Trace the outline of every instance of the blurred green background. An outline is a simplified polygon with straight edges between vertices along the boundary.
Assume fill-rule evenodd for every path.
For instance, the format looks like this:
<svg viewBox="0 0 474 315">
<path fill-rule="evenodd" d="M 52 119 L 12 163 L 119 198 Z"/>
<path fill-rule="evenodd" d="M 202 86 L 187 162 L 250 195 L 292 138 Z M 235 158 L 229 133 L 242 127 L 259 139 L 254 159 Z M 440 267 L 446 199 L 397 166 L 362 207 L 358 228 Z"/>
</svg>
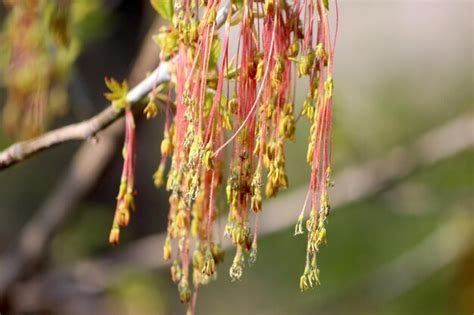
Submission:
<svg viewBox="0 0 474 315">
<path fill-rule="evenodd" d="M 287 165 L 291 189 L 279 195 L 271 205 L 271 216 L 277 219 L 285 210 L 295 212 L 294 221 L 285 223 L 286 228 L 260 236 L 257 265 L 245 268 L 241 281 L 232 283 L 228 276 L 233 250 L 227 251 L 225 263 L 218 267 L 218 279 L 199 291 L 196 314 L 474 314 L 474 150 L 472 146 L 433 163 L 422 161 L 413 171 L 393 176 L 396 180 L 386 187 L 335 208 L 329 219 L 327 244 L 319 254 L 322 286 L 304 293 L 299 292 L 299 276 L 303 270 L 306 241 L 304 237 L 293 237 L 294 225 L 303 200 L 296 200 L 291 210 L 282 201 L 293 192 L 304 191 L 309 171 L 305 163 L 308 127 L 303 121 L 298 127 L 296 142 L 287 147 Z M 384 159 L 393 148 L 407 147 L 429 131 L 437 130 L 461 117 L 472 117 L 474 106 L 473 1 L 373 1 L 343 0 L 339 3 L 340 21 L 336 55 L 333 156 L 336 177 L 346 170 L 365 165 L 374 159 Z M 24 277 L 23 284 L 59 270 L 69 270 L 84 260 L 111 255 L 137 240 L 163 231 L 166 225 L 167 205 L 166 193 L 155 189 L 150 178 L 159 160 L 162 117 L 152 121 L 143 121 L 139 131 L 138 212 L 133 214 L 131 226 L 125 230 L 123 245 L 112 249 L 107 242 L 121 166 L 119 150 L 96 185 L 53 239 L 44 261 Z M 126 77 L 141 41 L 151 41 L 145 34 L 154 16 L 147 1 L 103 1 L 100 22 L 93 25 L 102 32 L 86 46 L 78 61 L 75 75 L 83 79 L 89 105 L 71 103 L 71 114 L 57 122 L 57 126 L 87 118 L 105 106 L 101 94 L 105 89 L 102 79 L 106 74 L 121 79 Z M 12 313 L 39 314 L 184 314 L 186 309 L 179 303 L 176 287 L 171 281 L 167 268 L 146 268 L 126 267 L 115 273 L 99 291 L 81 296 L 62 292 L 63 299 L 26 307 L 28 299 L 12 303 Z M 4 253 L 19 237 L 21 230 L 53 190 L 68 166 L 79 144 L 69 143 L 40 154 L 27 161 L 0 173 L 0 248 Z M 451 141 L 474 138 L 474 126 L 470 125 L 463 133 L 453 133 L 443 142 L 433 143 L 429 148 L 435 157 Z M 0 135 L 0 149 L 13 142 Z M 163 250 L 157 246 L 149 255 L 161 256 Z M 298 99 L 303 100 L 305 86 L 301 84 Z M 394 167 L 389 159 L 381 171 Z M 0 257 L 0 273 L 9 273 L 2 266 Z M 354 190 L 364 182 L 353 182 Z M 333 192 L 339 190 L 337 180 Z"/>
</svg>

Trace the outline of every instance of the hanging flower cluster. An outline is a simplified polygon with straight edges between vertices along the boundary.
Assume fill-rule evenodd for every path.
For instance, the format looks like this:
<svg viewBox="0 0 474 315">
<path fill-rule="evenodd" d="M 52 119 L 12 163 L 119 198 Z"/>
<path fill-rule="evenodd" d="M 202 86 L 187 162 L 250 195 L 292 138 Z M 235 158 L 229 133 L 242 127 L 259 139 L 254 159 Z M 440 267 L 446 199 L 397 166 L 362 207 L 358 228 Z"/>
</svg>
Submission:
<svg viewBox="0 0 474 315">
<path fill-rule="evenodd" d="M 135 156 L 135 123 L 133 114 L 129 105 L 126 101 L 126 96 L 128 92 L 128 86 L 125 81 L 121 84 L 114 80 L 106 78 L 105 83 L 111 92 L 105 93 L 105 97 L 109 100 L 116 109 L 125 111 L 125 143 L 122 152 L 124 163 L 121 178 L 119 192 L 117 196 L 117 205 L 109 238 L 109 242 L 115 245 L 119 243 L 120 231 L 120 227 L 127 226 L 130 220 L 130 210 L 135 209 L 134 200 L 134 193 L 135 195 L 134 184 Z"/>
<path fill-rule="evenodd" d="M 311 179 L 306 200 L 294 234 L 302 234 L 306 228 L 308 237 L 306 263 L 300 282 L 301 289 L 305 290 L 319 283 L 319 271 L 316 258 L 320 246 L 326 239 L 326 222 L 329 211 L 328 190 L 330 185 L 331 127 L 333 84 L 332 74 L 334 49 L 330 33 L 327 0 L 296 0 L 291 3 L 285 0 L 238 0 L 229 4 L 216 0 L 189 1 L 185 0 L 150 0 L 153 6 L 163 18 L 170 21 L 170 25 L 162 28 L 154 38 L 161 48 L 161 60 L 170 64 L 171 80 L 168 85 L 169 91 L 162 109 L 165 116 L 164 136 L 161 145 L 162 159 L 154 176 L 156 186 L 165 185 L 170 194 L 167 236 L 164 247 L 164 259 L 173 260 L 171 271 L 173 281 L 177 283 L 181 302 L 191 302 L 190 313 L 194 310 L 195 295 L 199 287 L 214 279 L 216 275 L 216 265 L 223 260 L 216 221 L 220 213 L 228 209 L 224 235 L 232 241 L 236 250 L 229 273 L 232 280 L 240 280 L 246 260 L 251 264 L 256 261 L 258 224 L 264 196 L 272 198 L 289 185 L 285 167 L 285 143 L 294 139 L 297 118 L 304 116 L 311 122 L 307 159 L 311 169 Z M 119 241 L 119 227 L 128 224 L 129 208 L 133 208 L 134 127 L 131 112 L 126 109 L 127 136 L 124 151 L 125 164 L 110 241 L 115 244 Z M 308 94 L 302 106 L 295 106 L 296 79 L 308 77 Z M 150 118 L 157 114 L 160 91 L 158 87 L 150 93 L 145 115 Z M 235 54 L 229 46 L 229 32 L 232 25 L 241 27 Z M 170 168 L 165 179 L 166 162 L 169 158 Z M 224 28 L 222 36 L 218 37 L 218 29 L 222 24 Z M 110 86 L 111 90 L 117 92 L 121 88 Z M 122 98 L 110 96 L 111 100 L 116 101 Z M 176 99 L 172 103 L 169 97 L 173 94 Z M 224 194 L 227 202 L 219 202 Z M 307 205 L 310 213 L 305 215 Z"/>
</svg>

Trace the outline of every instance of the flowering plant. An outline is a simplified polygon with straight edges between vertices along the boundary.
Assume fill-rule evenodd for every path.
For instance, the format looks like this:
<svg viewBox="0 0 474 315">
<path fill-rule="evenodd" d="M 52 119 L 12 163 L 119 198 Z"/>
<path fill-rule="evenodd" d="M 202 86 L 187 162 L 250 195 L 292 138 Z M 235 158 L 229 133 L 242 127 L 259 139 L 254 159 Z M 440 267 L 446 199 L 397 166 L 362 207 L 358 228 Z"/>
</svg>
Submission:
<svg viewBox="0 0 474 315">
<path fill-rule="evenodd" d="M 230 238 L 237 249 L 229 273 L 232 280 L 240 279 L 246 258 L 251 265 L 257 259 L 258 216 L 262 209 L 263 194 L 269 199 L 289 185 L 285 167 L 285 142 L 294 139 L 296 123 L 303 116 L 310 121 L 309 141 L 306 159 L 311 169 L 311 178 L 307 196 L 294 233 L 302 235 L 305 225 L 308 235 L 306 262 L 300 281 L 301 291 L 320 283 L 316 257 L 320 246 L 326 239 L 326 220 L 329 213 L 328 189 L 331 184 L 331 118 L 332 112 L 334 44 L 331 39 L 328 15 L 329 2 L 323 0 L 307 1 L 243 0 L 221 5 L 220 0 L 186 1 L 153 0 L 150 2 L 163 19 L 170 21 L 154 38 L 160 47 L 162 62 L 169 62 L 171 79 L 166 86 L 157 86 L 150 92 L 144 112 L 147 118 L 153 118 L 160 110 L 165 116 L 164 136 L 161 145 L 162 158 L 153 177 L 157 187 L 165 186 L 170 193 L 167 236 L 163 254 L 166 260 L 173 259 L 171 270 L 172 280 L 177 283 L 181 302 L 190 302 L 200 286 L 208 283 L 216 277 L 216 266 L 224 257 L 214 226 L 217 218 L 227 207 L 218 202 L 221 191 L 225 193 L 229 210 L 224 235 Z M 106 97 L 126 109 L 126 140 L 123 153 L 125 159 L 116 212 L 110 236 L 110 243 L 118 244 L 120 227 L 128 224 L 133 203 L 134 133 L 133 116 L 125 101 L 126 86 L 113 81 L 106 81 L 112 91 Z M 295 105 L 295 81 L 304 76 L 308 77 L 308 93 L 300 110 Z M 240 25 L 237 49 L 232 55 L 229 43 L 230 30 L 233 25 Z M 165 181 L 166 162 L 169 158 L 171 164 Z M 224 26 L 222 37 L 217 36 L 219 26 Z M 310 207 L 309 216 L 305 216 L 306 206 Z M 174 102 L 167 96 L 174 95 Z M 189 308 L 193 312 L 194 301 Z M 224 152 L 228 148 L 228 157 Z"/>
<path fill-rule="evenodd" d="M 92 135 L 121 114 L 125 114 L 125 141 L 122 152 L 124 163 L 109 241 L 116 246 L 120 240 L 120 229 L 128 225 L 134 205 L 135 191 L 136 138 L 133 105 L 146 95 L 145 117 L 150 119 L 163 112 L 165 119 L 160 161 L 153 177 L 156 187 L 165 186 L 170 193 L 167 235 L 163 251 L 164 259 L 173 260 L 171 268 L 172 280 L 177 283 L 181 301 L 190 304 L 189 311 L 193 313 L 198 288 L 216 278 L 216 265 L 224 259 L 216 219 L 228 209 L 224 233 L 236 248 L 229 274 L 232 280 L 241 279 L 245 263 L 254 264 L 257 258 L 259 217 L 264 197 L 272 198 L 289 185 L 285 164 L 285 142 L 294 140 L 296 124 L 301 119 L 308 119 L 310 123 L 306 160 L 311 170 L 308 192 L 295 228 L 295 235 L 307 233 L 307 254 L 299 288 L 305 290 L 319 284 L 319 271 L 316 258 L 320 247 L 326 240 L 326 223 L 329 212 L 328 190 L 331 185 L 331 129 L 333 94 L 333 70 L 335 37 L 330 37 L 329 0 L 232 0 L 224 4 L 219 0 L 151 0 L 151 5 L 163 19 L 169 22 L 153 38 L 160 47 L 160 68 L 130 92 L 127 83 L 106 78 L 105 83 L 110 91 L 104 95 L 113 105 L 89 121 L 67 129 L 72 132 L 71 139 L 79 135 Z M 11 9 L 9 25 L 26 28 L 32 34 L 24 37 L 11 33 L 8 64 L 12 74 L 6 82 L 11 102 L 6 108 L 5 119 L 22 128 L 31 127 L 42 130 L 43 111 L 54 116 L 51 106 L 53 100 L 65 101 L 63 82 L 78 51 L 77 36 L 73 36 L 74 21 L 66 18 L 81 8 L 70 0 L 6 1 Z M 303 104 L 295 104 L 296 82 L 304 76 L 309 84 Z M 29 71 L 31 61 L 44 60 L 49 65 L 46 72 Z M 230 42 L 232 26 L 238 27 L 238 41 L 234 47 Z M 15 154 L 5 154 L 6 165 L 17 160 Z M 44 20 L 48 22 L 36 30 L 31 26 Z M 336 34 L 337 30 L 337 4 L 335 0 Z M 64 135 L 47 139 L 67 139 Z M 41 82 L 40 87 L 26 83 Z M 36 45 L 26 45 L 34 38 Z"/>
</svg>

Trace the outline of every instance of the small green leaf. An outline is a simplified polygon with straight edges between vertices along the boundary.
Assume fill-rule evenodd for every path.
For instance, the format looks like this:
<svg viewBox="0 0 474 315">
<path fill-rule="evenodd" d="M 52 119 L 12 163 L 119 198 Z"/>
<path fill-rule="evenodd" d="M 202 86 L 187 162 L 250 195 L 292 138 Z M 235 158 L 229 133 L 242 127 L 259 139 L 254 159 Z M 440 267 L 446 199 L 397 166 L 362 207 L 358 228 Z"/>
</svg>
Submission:
<svg viewBox="0 0 474 315">
<path fill-rule="evenodd" d="M 177 49 L 178 35 L 177 31 L 173 30 L 169 30 L 165 27 L 163 27 L 158 34 L 153 36 L 152 38 L 160 47 L 165 58 L 167 59 L 172 56 Z"/>
<path fill-rule="evenodd" d="M 214 68 L 217 64 L 220 55 L 221 49 L 220 40 L 216 37 L 215 37 L 212 42 L 210 51 L 209 62 L 209 68 Z"/>
<path fill-rule="evenodd" d="M 161 17 L 169 21 L 171 21 L 174 13 L 173 0 L 150 0 L 151 4 L 153 7 Z"/>
<path fill-rule="evenodd" d="M 109 88 L 110 92 L 104 94 L 107 100 L 111 101 L 113 106 L 117 109 L 122 109 L 126 106 L 127 102 L 126 99 L 128 91 L 128 85 L 126 81 L 124 81 L 120 84 L 119 82 L 114 79 L 105 78 L 105 83 L 108 88 Z"/>
<path fill-rule="evenodd" d="M 329 11 L 329 0 L 323 0 L 323 4 L 327 11 L 328 9 Z"/>
</svg>

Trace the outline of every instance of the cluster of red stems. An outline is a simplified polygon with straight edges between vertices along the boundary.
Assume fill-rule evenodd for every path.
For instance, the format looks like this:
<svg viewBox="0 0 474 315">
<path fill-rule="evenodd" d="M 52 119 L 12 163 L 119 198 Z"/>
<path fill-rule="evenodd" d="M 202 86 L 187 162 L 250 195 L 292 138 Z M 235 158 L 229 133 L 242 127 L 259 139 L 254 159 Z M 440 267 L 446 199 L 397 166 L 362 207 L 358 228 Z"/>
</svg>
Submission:
<svg viewBox="0 0 474 315">
<path fill-rule="evenodd" d="M 233 2 L 224 19 L 224 34 L 219 38 L 217 16 L 221 4 L 219 0 L 195 1 L 180 1 L 152 0 L 152 5 L 171 24 L 162 28 L 155 39 L 161 48 L 161 60 L 170 64 L 171 79 L 167 86 L 156 87 L 149 95 L 149 100 L 144 112 L 149 119 L 161 111 L 165 114 L 164 136 L 161 145 L 162 159 L 153 178 L 157 187 L 165 186 L 170 193 L 167 237 L 163 249 L 164 260 L 173 260 L 171 268 L 172 280 L 177 283 L 181 301 L 189 304 L 192 313 L 198 288 L 216 277 L 216 265 L 223 260 L 223 251 L 220 245 L 217 219 L 226 206 L 220 199 L 220 190 L 225 190 L 228 208 L 228 218 L 223 232 L 237 248 L 229 273 L 232 280 L 241 279 L 246 258 L 250 265 L 256 261 L 259 214 L 262 210 L 263 193 L 268 199 L 289 186 L 285 166 L 285 141 L 294 139 L 296 120 L 303 115 L 311 122 L 307 159 L 312 171 L 308 193 L 294 233 L 303 234 L 305 227 L 308 233 L 306 263 L 300 281 L 301 291 L 319 284 L 319 273 L 316 256 L 326 237 L 325 224 L 329 213 L 328 190 L 330 185 L 331 125 L 333 86 L 333 61 L 334 49 L 329 30 L 328 3 L 323 0 L 297 0 L 290 4 L 284 0 L 244 1 Z M 130 106 L 123 102 L 119 107 L 125 108 L 126 138 L 123 153 L 125 159 L 116 211 L 110 236 L 110 243 L 118 244 L 120 227 L 128 224 L 134 196 L 134 122 Z M 309 82 L 308 95 L 298 111 L 294 104 L 296 79 L 307 75 Z M 112 92 L 107 95 L 108 99 L 117 102 L 124 99 L 128 87 L 115 81 L 106 81 Z M 230 26 L 241 25 L 235 57 L 229 60 L 229 36 Z M 161 90 L 168 88 L 168 95 L 175 94 L 175 101 L 164 101 L 161 108 L 156 104 Z M 164 176 L 168 157 L 171 161 L 166 181 Z M 231 161 L 224 164 L 226 148 Z M 310 209 L 307 219 L 304 211 L 308 205 Z"/>
</svg>

